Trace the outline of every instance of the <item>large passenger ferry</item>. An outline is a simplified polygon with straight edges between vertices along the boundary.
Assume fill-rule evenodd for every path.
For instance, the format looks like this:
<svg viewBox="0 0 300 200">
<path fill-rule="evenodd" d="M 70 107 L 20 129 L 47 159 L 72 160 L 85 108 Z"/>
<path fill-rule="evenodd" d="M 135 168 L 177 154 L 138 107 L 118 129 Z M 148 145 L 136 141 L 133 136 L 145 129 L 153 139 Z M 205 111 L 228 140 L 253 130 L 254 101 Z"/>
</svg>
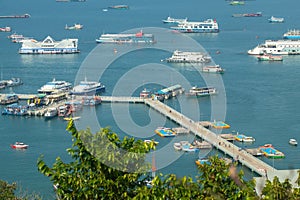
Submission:
<svg viewBox="0 0 300 200">
<path fill-rule="evenodd" d="M 103 34 L 97 39 L 96 40 L 97 43 L 118 43 L 116 44 L 123 43 L 154 43 L 154 38 L 153 34 L 146 34 L 141 31 L 134 34 L 127 33 L 111 34 Z"/>
<path fill-rule="evenodd" d="M 219 32 L 218 24 L 216 20 L 211 19 L 207 19 L 207 20 L 200 22 L 186 22 L 180 23 L 175 27 L 171 27 L 171 29 L 176 30 L 180 32 L 187 33 L 215 33 Z"/>
<path fill-rule="evenodd" d="M 81 82 L 77 85 L 71 90 L 71 94 L 74 95 L 95 95 L 105 91 L 105 84 L 104 86 L 101 82 L 93 81 L 87 81 L 87 79 L 83 80 L 85 81 L 79 81 Z"/>
<path fill-rule="evenodd" d="M 273 54 L 280 55 L 295 55 L 300 54 L 300 40 L 266 40 L 265 43 L 261 44 L 260 44 L 253 49 L 248 50 L 248 54 L 253 55 Z"/>
<path fill-rule="evenodd" d="M 72 84 L 68 82 L 64 81 L 58 81 L 54 79 L 52 81 L 48 82 L 39 89 L 38 88 L 38 93 L 42 94 L 46 94 L 49 95 L 56 92 L 66 92 L 72 89 Z"/>
<path fill-rule="evenodd" d="M 79 53 L 78 44 L 78 39 L 64 39 L 60 41 L 56 41 L 54 40 L 49 36 L 48 36 L 41 42 L 30 39 L 24 40 L 23 39 L 21 48 L 19 49 L 19 53 L 22 54 L 68 54 Z"/>
</svg>

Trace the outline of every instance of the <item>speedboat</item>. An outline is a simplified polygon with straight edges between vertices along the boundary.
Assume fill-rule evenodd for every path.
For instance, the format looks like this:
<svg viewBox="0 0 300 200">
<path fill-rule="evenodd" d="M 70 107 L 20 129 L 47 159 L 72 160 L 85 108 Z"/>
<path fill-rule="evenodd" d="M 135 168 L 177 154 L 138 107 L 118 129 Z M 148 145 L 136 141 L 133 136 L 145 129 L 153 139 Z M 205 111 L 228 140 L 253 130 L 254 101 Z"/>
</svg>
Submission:
<svg viewBox="0 0 300 200">
<path fill-rule="evenodd" d="M 225 70 L 223 69 L 218 65 L 213 65 L 215 66 L 206 66 L 202 68 L 203 73 L 204 72 L 215 73 L 224 73 Z"/>
<path fill-rule="evenodd" d="M 240 142 L 254 142 L 255 140 L 256 139 L 250 136 L 247 136 L 243 134 L 238 134 L 235 136 L 235 140 L 239 141 Z"/>
<path fill-rule="evenodd" d="M 79 30 L 83 28 L 83 25 L 79 24 L 75 24 L 72 26 L 68 26 L 66 23 L 65 29 L 68 30 Z"/>
<path fill-rule="evenodd" d="M 297 140 L 292 138 L 292 139 L 289 140 L 289 144 L 296 146 L 297 146 L 298 142 L 297 144 Z"/>
<path fill-rule="evenodd" d="M 15 77 L 11 78 L 11 79 L 7 81 L 7 86 L 10 87 L 21 85 L 23 84 L 23 82 L 20 78 L 16 78 Z"/>
<path fill-rule="evenodd" d="M 75 87 L 71 90 L 71 94 L 74 95 L 95 95 L 105 91 L 105 87 L 101 82 L 93 81 L 87 81 L 87 79 L 84 79 L 86 80 L 80 82 L 79 85 L 73 86 Z"/>
<path fill-rule="evenodd" d="M 17 142 L 14 144 L 9 145 L 14 149 L 26 149 L 30 146 L 21 142 Z"/>
</svg>

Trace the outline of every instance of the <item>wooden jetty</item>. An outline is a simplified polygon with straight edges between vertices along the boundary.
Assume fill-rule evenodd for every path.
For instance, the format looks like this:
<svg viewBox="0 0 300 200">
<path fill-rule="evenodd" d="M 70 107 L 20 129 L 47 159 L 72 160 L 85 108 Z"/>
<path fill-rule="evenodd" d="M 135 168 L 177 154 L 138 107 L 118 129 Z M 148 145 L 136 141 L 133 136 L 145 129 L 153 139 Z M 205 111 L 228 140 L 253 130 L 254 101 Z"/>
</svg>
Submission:
<svg viewBox="0 0 300 200">
<path fill-rule="evenodd" d="M 178 134 L 186 134 L 190 133 L 189 129 L 182 127 L 175 127 L 177 128 L 172 128 L 172 130 L 176 132 Z"/>
</svg>

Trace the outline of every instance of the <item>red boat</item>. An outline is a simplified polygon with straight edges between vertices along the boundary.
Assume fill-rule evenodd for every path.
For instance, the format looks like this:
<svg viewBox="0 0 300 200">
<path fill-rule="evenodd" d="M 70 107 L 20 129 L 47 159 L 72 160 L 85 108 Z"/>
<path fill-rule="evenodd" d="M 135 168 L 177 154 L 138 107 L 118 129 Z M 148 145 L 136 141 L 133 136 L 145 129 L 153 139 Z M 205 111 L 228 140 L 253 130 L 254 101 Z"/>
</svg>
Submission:
<svg viewBox="0 0 300 200">
<path fill-rule="evenodd" d="M 11 144 L 11 147 L 14 149 L 27 149 L 29 145 L 25 144 L 21 142 L 16 142 L 15 144 Z"/>
</svg>

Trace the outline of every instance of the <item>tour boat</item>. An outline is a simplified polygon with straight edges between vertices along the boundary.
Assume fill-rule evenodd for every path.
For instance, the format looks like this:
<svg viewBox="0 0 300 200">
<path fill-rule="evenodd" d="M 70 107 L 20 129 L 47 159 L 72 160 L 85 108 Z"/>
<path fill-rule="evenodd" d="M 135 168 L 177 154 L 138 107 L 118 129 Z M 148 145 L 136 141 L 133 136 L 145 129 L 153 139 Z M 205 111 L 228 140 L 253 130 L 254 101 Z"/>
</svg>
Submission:
<svg viewBox="0 0 300 200">
<path fill-rule="evenodd" d="M 145 88 L 140 92 L 140 96 L 139 94 L 140 98 L 150 98 L 151 94 L 151 91 Z"/>
<path fill-rule="evenodd" d="M 211 61 L 211 57 L 209 56 L 205 53 L 201 52 L 197 52 L 183 51 L 175 50 L 170 58 L 164 59 L 168 62 L 177 63 L 208 63 Z"/>
<path fill-rule="evenodd" d="M 219 31 L 219 29 L 217 21 L 212 19 L 208 19 L 204 21 L 194 22 L 188 22 L 190 21 L 180 23 L 175 27 L 171 27 L 173 30 L 185 33 L 218 33 Z"/>
<path fill-rule="evenodd" d="M 289 39 L 298 40 L 300 39 L 300 30 L 295 29 L 291 29 L 293 30 L 290 30 L 287 32 L 283 34 L 283 38 L 285 39 Z"/>
<path fill-rule="evenodd" d="M 9 145 L 12 147 L 10 148 L 17 149 L 26 149 L 30 146 L 21 142 L 17 142 L 14 144 Z"/>
<path fill-rule="evenodd" d="M 11 31 L 11 27 L 5 26 L 7 27 L 0 27 L 0 32 L 10 32 Z"/>
<path fill-rule="evenodd" d="M 18 95 L 14 94 L 8 94 L 2 97 L 2 95 L 0 99 L 0 104 L 5 105 L 15 103 L 19 101 L 19 99 Z"/>
<path fill-rule="evenodd" d="M 49 108 L 48 108 L 45 114 L 44 113 L 44 117 L 47 119 L 50 119 L 58 115 L 58 111 L 57 108 L 53 107 Z"/>
<path fill-rule="evenodd" d="M 96 40 L 97 43 L 109 43 L 113 44 L 132 43 L 154 43 L 154 38 L 153 34 L 146 34 L 141 31 L 139 32 L 135 33 L 119 33 L 115 34 L 113 33 L 107 34 L 103 34 L 97 39 Z"/>
<path fill-rule="evenodd" d="M 189 93 L 186 93 L 186 95 L 191 96 L 209 96 L 217 93 L 217 92 L 216 88 L 212 87 L 199 87 L 196 86 L 192 87 L 189 91 Z"/>
<path fill-rule="evenodd" d="M 247 136 L 243 134 L 238 134 L 235 136 L 235 140 L 239 141 L 240 142 L 254 142 L 255 140 L 256 139 L 250 136 Z"/>
<path fill-rule="evenodd" d="M 78 85 L 74 86 L 72 90 L 71 89 L 71 94 L 74 95 L 95 95 L 105 91 L 105 87 L 101 82 L 93 81 L 87 81 L 86 77 L 85 80 L 80 82 Z"/>
<path fill-rule="evenodd" d="M 42 94 L 46 94 L 49 95 L 58 91 L 63 92 L 67 92 L 71 90 L 72 86 L 72 84 L 66 81 L 59 81 L 54 78 L 52 81 L 48 82 L 39 89 L 38 88 L 38 93 Z"/>
<path fill-rule="evenodd" d="M 78 53 L 80 52 L 78 48 L 78 39 L 64 39 L 60 41 L 56 41 L 54 40 L 49 36 L 48 36 L 42 41 L 37 41 L 29 39 L 22 40 L 22 45 L 18 52 L 21 54 L 71 54 Z"/>
</svg>

